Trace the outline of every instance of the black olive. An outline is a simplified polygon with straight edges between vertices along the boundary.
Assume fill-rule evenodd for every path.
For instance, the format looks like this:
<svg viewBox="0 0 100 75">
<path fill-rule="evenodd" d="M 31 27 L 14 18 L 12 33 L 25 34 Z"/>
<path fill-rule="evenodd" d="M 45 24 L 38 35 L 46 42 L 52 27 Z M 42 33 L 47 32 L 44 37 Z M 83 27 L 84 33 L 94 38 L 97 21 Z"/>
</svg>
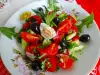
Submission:
<svg viewBox="0 0 100 75">
<path fill-rule="evenodd" d="M 90 35 L 88 34 L 84 34 L 80 37 L 80 41 L 83 42 L 88 42 L 90 39 Z"/>
<path fill-rule="evenodd" d="M 41 69 L 41 63 L 38 61 L 36 60 L 32 62 L 31 66 L 34 71 L 42 70 Z"/>
<path fill-rule="evenodd" d="M 60 21 L 58 17 L 55 17 L 52 21 L 57 25 L 61 22 Z"/>
<path fill-rule="evenodd" d="M 60 45 L 61 47 L 66 49 L 67 47 L 67 43 L 65 39 L 66 38 L 62 39 L 62 42 L 61 40 Z"/>
<path fill-rule="evenodd" d="M 39 11 L 43 11 L 43 8 L 40 7 L 36 9 Z"/>
<path fill-rule="evenodd" d="M 34 32 L 38 34 L 40 34 L 40 25 L 38 23 L 34 22 L 30 25 L 30 27 L 32 30 Z"/>
</svg>

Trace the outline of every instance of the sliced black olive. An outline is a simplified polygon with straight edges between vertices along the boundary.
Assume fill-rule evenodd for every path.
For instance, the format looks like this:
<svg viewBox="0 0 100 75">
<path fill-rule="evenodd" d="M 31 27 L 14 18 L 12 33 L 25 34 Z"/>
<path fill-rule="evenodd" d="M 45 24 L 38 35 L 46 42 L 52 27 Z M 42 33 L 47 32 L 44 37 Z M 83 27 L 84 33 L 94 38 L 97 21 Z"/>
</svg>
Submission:
<svg viewBox="0 0 100 75">
<path fill-rule="evenodd" d="M 40 25 L 38 23 L 34 22 L 30 25 L 30 27 L 32 30 L 34 32 L 38 34 L 40 34 Z"/>
<path fill-rule="evenodd" d="M 43 8 L 40 7 L 36 9 L 39 11 L 43 11 Z"/>
<path fill-rule="evenodd" d="M 83 42 L 88 42 L 90 39 L 90 35 L 88 34 L 84 34 L 80 37 L 80 41 Z"/>
<path fill-rule="evenodd" d="M 31 66 L 34 71 L 42 70 L 41 69 L 41 63 L 38 61 L 36 60 L 32 62 Z"/>
<path fill-rule="evenodd" d="M 61 22 L 60 21 L 58 17 L 55 17 L 52 21 L 57 25 Z"/>
<path fill-rule="evenodd" d="M 66 38 L 62 39 L 61 43 L 60 41 L 60 46 L 65 49 L 67 48 L 67 43 L 65 39 Z"/>
</svg>

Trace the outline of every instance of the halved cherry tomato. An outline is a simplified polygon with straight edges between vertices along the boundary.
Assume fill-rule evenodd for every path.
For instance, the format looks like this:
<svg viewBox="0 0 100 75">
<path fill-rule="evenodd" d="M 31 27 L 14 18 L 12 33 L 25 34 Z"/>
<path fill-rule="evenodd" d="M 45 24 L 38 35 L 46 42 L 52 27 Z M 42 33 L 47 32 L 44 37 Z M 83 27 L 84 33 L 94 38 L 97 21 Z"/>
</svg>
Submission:
<svg viewBox="0 0 100 75">
<path fill-rule="evenodd" d="M 51 72 L 55 72 L 57 67 L 57 58 L 55 57 L 51 57 L 53 56 L 49 57 L 47 62 L 49 62 L 50 63 L 50 67 L 48 63 L 47 63 L 46 68 L 47 66 L 47 71 Z"/>
<path fill-rule="evenodd" d="M 59 25 L 57 32 L 58 35 L 61 35 L 65 34 L 69 31 L 72 26 L 72 24 L 71 20 L 67 20 L 69 19 L 62 21 Z"/>
<path fill-rule="evenodd" d="M 26 30 L 30 28 L 30 24 L 32 23 L 29 22 L 27 22 L 23 24 L 23 29 Z"/>
<path fill-rule="evenodd" d="M 39 25 L 42 23 L 42 18 L 41 20 L 40 16 L 36 15 L 34 15 L 30 17 L 30 19 L 33 18 L 36 20 Z"/>
<path fill-rule="evenodd" d="M 78 21 L 73 17 L 70 15 L 68 15 L 68 19 L 70 19 L 71 20 L 73 25 Z"/>
<path fill-rule="evenodd" d="M 33 44 L 38 44 L 38 43 L 41 39 L 42 38 L 38 35 L 34 34 L 30 34 L 27 32 L 21 32 L 21 37 L 27 42 Z"/>
</svg>

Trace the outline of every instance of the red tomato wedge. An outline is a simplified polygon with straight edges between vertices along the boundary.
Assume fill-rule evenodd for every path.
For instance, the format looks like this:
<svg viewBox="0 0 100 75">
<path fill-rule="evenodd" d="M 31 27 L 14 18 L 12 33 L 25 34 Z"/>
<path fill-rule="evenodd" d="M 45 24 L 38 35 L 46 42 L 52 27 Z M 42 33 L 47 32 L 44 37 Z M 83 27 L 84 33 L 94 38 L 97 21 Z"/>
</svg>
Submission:
<svg viewBox="0 0 100 75">
<path fill-rule="evenodd" d="M 58 35 L 62 35 L 68 33 L 68 32 L 72 26 L 72 24 L 71 20 L 67 20 L 69 19 L 62 21 L 59 25 L 57 32 Z"/>
<path fill-rule="evenodd" d="M 58 44 L 54 43 L 51 43 L 46 49 L 45 47 L 45 52 L 47 56 L 53 56 L 57 54 L 58 52 Z"/>
<path fill-rule="evenodd" d="M 34 48 L 36 48 L 40 45 L 30 45 L 26 47 L 26 52 L 28 52 L 32 54 L 34 54 Z"/>
<path fill-rule="evenodd" d="M 34 34 L 30 34 L 27 32 L 21 32 L 21 35 L 22 39 L 23 39 L 27 42 L 33 44 L 38 44 L 38 43 L 41 39 L 42 38 L 38 35 Z"/>
<path fill-rule="evenodd" d="M 57 67 L 57 58 L 55 57 L 49 57 L 48 60 L 49 58 L 48 62 L 50 63 L 50 67 L 47 63 L 46 68 L 47 66 L 47 71 L 51 72 L 55 72 Z"/>
<path fill-rule="evenodd" d="M 70 59 L 69 56 L 65 54 L 60 54 L 60 58 L 61 60 L 58 64 L 59 67 L 63 69 L 67 69 L 72 67 L 74 61 L 71 57 Z"/>
</svg>

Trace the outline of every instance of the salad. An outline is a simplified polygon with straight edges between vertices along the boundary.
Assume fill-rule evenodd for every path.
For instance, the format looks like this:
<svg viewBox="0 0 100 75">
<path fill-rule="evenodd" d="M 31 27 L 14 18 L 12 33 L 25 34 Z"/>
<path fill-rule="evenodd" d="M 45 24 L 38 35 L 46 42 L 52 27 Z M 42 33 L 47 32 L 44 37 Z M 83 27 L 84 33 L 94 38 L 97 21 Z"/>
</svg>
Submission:
<svg viewBox="0 0 100 75">
<path fill-rule="evenodd" d="M 20 16 L 20 21 L 24 21 L 23 25 L 19 32 L 15 32 L 15 27 L 10 28 L 6 27 L 0 27 L 0 32 L 1 32 L 9 38 L 12 39 L 12 37 L 16 37 L 15 38 L 22 46 L 22 50 L 13 49 L 15 50 L 13 51 L 23 58 L 25 63 L 27 63 L 28 68 L 34 71 L 38 71 L 41 70 L 44 72 L 48 71 L 51 72 L 56 72 L 61 69 L 67 70 L 68 69 L 72 68 L 74 62 L 78 60 L 78 54 L 81 54 L 84 48 L 84 45 L 81 43 L 86 43 L 90 41 L 90 36 L 89 34 L 85 34 L 81 35 L 82 31 L 82 29 L 86 26 L 88 29 L 93 22 L 94 17 L 93 13 L 86 17 L 86 18 L 79 20 L 75 14 L 68 14 L 68 13 L 64 11 L 63 12 L 61 7 L 57 5 L 58 3 L 54 0 L 53 4 L 50 2 L 48 2 L 48 7 L 44 6 L 40 7 L 36 9 L 32 9 L 32 11 L 36 14 L 31 14 L 33 13 L 29 11 L 23 12 Z"/>
</svg>

